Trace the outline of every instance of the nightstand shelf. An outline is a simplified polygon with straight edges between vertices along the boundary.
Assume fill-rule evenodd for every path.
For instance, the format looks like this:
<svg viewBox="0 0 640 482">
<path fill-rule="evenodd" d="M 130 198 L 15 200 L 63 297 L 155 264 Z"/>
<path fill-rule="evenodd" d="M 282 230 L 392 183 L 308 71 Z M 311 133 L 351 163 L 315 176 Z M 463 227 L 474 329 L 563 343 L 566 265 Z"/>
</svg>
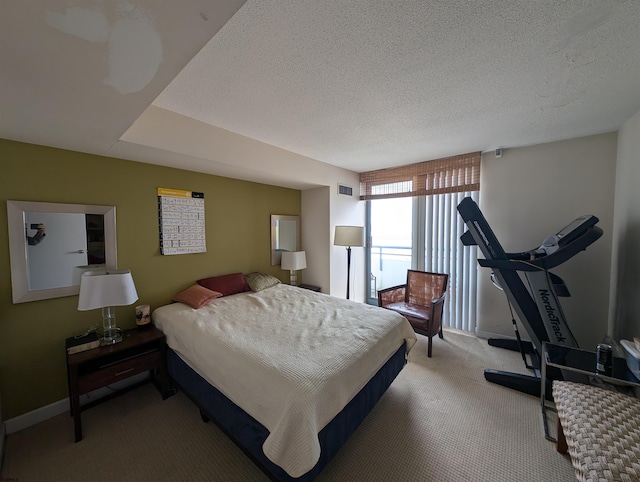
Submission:
<svg viewBox="0 0 640 482">
<path fill-rule="evenodd" d="M 173 393 L 169 381 L 166 368 L 166 342 L 164 334 L 153 326 L 152 328 L 124 330 L 122 342 L 85 351 L 67 356 L 67 368 L 70 405 L 70 413 L 74 420 L 75 442 L 82 440 L 81 412 L 95 405 L 150 381 L 154 383 L 164 399 Z M 80 406 L 80 396 L 95 390 L 123 380 L 146 371 L 150 372 L 149 379 L 115 392 L 111 395 Z"/>
</svg>

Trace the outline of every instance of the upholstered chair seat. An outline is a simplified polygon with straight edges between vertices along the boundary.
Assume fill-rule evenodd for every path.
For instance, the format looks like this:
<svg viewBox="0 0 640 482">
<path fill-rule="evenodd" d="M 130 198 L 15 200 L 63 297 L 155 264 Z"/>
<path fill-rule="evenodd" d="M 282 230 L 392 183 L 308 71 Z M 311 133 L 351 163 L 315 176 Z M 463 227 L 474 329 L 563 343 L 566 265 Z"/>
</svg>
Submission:
<svg viewBox="0 0 640 482">
<path fill-rule="evenodd" d="M 432 337 L 436 334 L 443 339 L 442 324 L 442 318 L 448 278 L 448 274 L 435 273 L 412 270 L 407 270 L 407 283 L 378 291 L 378 306 L 398 312 L 408 320 L 416 332 L 428 336 L 428 356 L 432 357 Z"/>
</svg>

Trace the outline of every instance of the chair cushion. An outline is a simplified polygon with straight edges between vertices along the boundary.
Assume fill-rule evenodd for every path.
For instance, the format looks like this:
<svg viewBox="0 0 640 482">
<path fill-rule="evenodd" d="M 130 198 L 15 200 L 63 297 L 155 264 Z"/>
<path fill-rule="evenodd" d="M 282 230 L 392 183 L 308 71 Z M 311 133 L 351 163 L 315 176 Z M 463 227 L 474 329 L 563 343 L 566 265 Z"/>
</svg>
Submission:
<svg viewBox="0 0 640 482">
<path fill-rule="evenodd" d="M 429 313 L 430 307 L 406 302 L 397 302 L 386 305 L 385 308 L 393 310 L 399 313 L 408 318 L 418 321 L 426 323 L 429 319 Z"/>
</svg>

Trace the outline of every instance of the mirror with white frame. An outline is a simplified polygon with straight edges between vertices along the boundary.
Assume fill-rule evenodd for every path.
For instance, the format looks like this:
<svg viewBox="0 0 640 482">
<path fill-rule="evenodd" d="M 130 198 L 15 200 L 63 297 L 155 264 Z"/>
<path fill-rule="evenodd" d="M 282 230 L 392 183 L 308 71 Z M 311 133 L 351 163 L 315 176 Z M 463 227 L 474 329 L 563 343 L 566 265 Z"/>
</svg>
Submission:
<svg viewBox="0 0 640 482">
<path fill-rule="evenodd" d="M 271 265 L 279 265 L 281 261 L 282 252 L 287 251 L 300 251 L 300 220 L 299 216 L 276 215 L 271 215 Z"/>
<path fill-rule="evenodd" d="M 105 206 L 15 201 L 9 200 L 7 205 L 13 303 L 17 303 L 75 295 L 79 293 L 80 277 L 84 271 L 102 267 L 117 267 L 115 206 Z"/>
</svg>

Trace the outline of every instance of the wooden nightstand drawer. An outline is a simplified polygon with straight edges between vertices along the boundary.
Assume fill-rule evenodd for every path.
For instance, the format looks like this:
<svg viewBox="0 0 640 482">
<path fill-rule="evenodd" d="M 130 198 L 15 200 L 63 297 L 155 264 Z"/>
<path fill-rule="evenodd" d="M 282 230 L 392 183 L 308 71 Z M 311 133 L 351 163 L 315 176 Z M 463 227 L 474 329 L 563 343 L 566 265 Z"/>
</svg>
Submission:
<svg viewBox="0 0 640 482">
<path fill-rule="evenodd" d="M 149 352 L 136 355 L 129 359 L 107 364 L 92 373 L 79 377 L 79 392 L 83 394 L 110 384 L 114 383 L 132 376 L 152 369 L 158 366 L 161 361 L 161 353 L 159 349 L 155 349 Z"/>
</svg>

